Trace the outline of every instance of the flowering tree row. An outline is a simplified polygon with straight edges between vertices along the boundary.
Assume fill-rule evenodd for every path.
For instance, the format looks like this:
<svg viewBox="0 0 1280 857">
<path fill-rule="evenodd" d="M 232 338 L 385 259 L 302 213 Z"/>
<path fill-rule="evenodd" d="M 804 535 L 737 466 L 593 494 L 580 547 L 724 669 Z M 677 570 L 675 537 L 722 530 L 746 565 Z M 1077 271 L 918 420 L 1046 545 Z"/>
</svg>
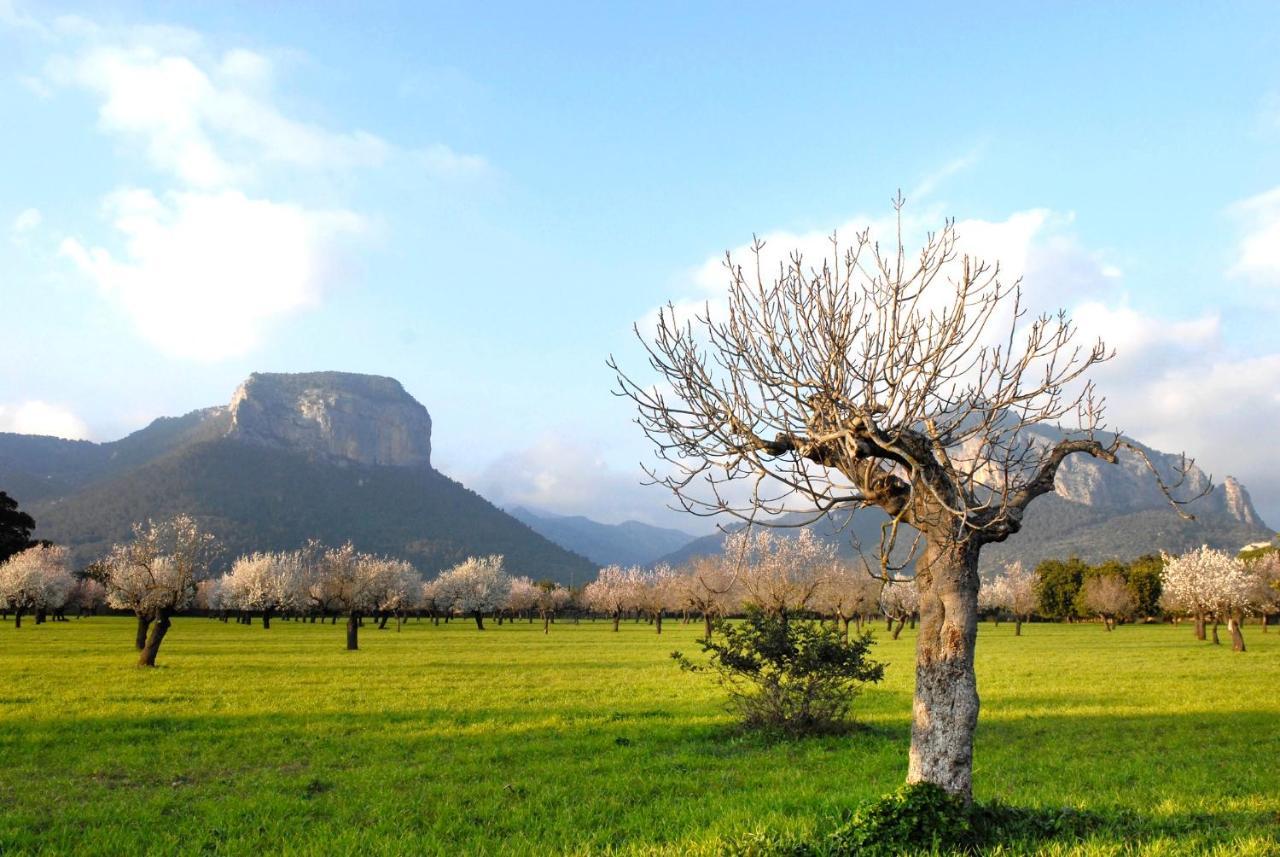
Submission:
<svg viewBox="0 0 1280 857">
<path fill-rule="evenodd" d="M 56 620 L 64 620 L 67 611 L 74 609 L 80 614 L 87 612 L 92 613 L 105 602 L 105 588 L 93 579 L 76 579 L 70 571 L 67 548 L 50 545 L 36 545 L 14 555 L 0 565 L 0 614 L 14 613 L 15 627 L 20 628 L 24 616 L 31 615 L 37 624 L 43 623 L 50 615 Z"/>
<path fill-rule="evenodd" d="M 1225 621 L 1236 651 L 1246 649 L 1241 628 L 1245 615 L 1259 616 L 1265 633 L 1269 617 L 1280 612 L 1280 552 L 1273 551 L 1245 559 L 1207 546 L 1178 556 L 1161 555 L 1157 581 L 1158 607 L 1173 616 L 1194 619 L 1196 637 L 1204 641 L 1210 624 L 1213 642 L 1218 642 L 1217 626 Z M 1021 625 L 1039 611 L 1053 615 L 1050 574 L 1057 575 L 1067 563 L 1043 564 L 1039 571 L 1028 571 L 1019 563 L 1013 563 L 980 589 L 980 610 L 1012 614 L 1016 624 L 1015 634 L 1021 634 Z M 1090 571 L 1082 563 L 1078 588 L 1072 598 L 1073 609 L 1096 616 L 1108 632 L 1119 622 L 1141 615 L 1133 579 L 1126 579 L 1120 564 L 1110 562 Z"/>
<path fill-rule="evenodd" d="M 884 581 L 863 568 L 837 558 L 834 547 L 802 529 L 794 538 L 768 529 L 729 534 L 720 556 L 697 558 L 686 569 L 674 570 L 664 565 L 652 569 L 607 567 L 582 591 L 585 606 L 612 619 L 615 632 L 624 613 L 648 617 L 661 634 L 663 616 L 681 611 L 702 616 L 705 636 L 710 637 L 714 620 L 752 609 L 781 618 L 805 612 L 837 619 L 846 638 L 850 621 L 860 627 L 871 615 L 885 616 L 896 635 L 918 610 L 917 592 L 911 581 Z"/>
</svg>

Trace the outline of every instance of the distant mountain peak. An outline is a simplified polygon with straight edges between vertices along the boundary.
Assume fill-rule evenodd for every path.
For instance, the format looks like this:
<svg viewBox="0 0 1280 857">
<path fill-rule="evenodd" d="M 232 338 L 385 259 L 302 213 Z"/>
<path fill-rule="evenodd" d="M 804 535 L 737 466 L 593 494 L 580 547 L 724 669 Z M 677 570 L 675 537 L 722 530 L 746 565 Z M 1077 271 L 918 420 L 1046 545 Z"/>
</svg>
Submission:
<svg viewBox="0 0 1280 857">
<path fill-rule="evenodd" d="M 254 373 L 238 387 L 230 403 L 230 426 L 226 436 L 236 440 L 308 453 L 328 460 L 365 464 L 416 467 L 430 467 L 431 419 L 427 409 L 406 392 L 400 382 L 388 377 L 339 372 L 307 373 Z"/>
</svg>

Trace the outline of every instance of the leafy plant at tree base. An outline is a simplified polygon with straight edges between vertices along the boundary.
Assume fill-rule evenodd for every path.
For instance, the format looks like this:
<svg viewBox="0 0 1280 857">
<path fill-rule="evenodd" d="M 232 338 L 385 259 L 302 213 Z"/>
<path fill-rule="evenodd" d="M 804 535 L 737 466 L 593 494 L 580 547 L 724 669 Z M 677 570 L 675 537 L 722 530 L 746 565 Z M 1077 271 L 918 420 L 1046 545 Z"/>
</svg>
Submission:
<svg viewBox="0 0 1280 857">
<path fill-rule="evenodd" d="M 1023 848 L 1036 849 L 1050 842 L 1077 843 L 1104 828 L 1122 839 L 1132 840 L 1142 833 L 1138 818 L 1123 814 L 1106 816 L 1071 808 L 1049 809 L 1010 806 L 999 802 L 966 804 L 964 800 L 933 784 L 922 782 L 903 786 L 859 808 L 828 835 L 810 840 L 764 829 L 752 831 L 721 842 L 721 853 L 738 857 L 902 857 L 908 855 L 974 855 L 1007 848 L 1013 853 L 1022 853 Z"/>
<path fill-rule="evenodd" d="M 881 681 L 885 665 L 868 659 L 873 640 L 869 633 L 844 640 L 835 627 L 752 610 L 741 624 L 717 623 L 718 634 L 700 642 L 703 652 L 710 656 L 708 665 L 696 665 L 678 651 L 671 654 L 683 669 L 696 672 L 713 670 L 730 694 L 730 708 L 740 714 L 746 727 L 776 730 L 793 736 L 833 731 L 845 725 L 849 708 L 864 683 Z"/>
</svg>

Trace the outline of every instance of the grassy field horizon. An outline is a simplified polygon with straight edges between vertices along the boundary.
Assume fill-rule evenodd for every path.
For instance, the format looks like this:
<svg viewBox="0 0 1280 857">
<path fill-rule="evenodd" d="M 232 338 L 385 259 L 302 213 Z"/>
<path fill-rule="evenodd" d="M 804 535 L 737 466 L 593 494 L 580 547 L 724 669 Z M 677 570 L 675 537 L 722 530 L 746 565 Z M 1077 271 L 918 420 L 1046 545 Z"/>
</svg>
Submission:
<svg viewBox="0 0 1280 857">
<path fill-rule="evenodd" d="M 914 643 L 910 630 L 895 641 L 881 630 L 872 656 L 889 664 L 883 684 L 868 688 L 854 706 L 861 728 L 849 735 L 776 742 L 735 732 L 722 692 L 708 677 L 681 673 L 668 657 L 675 648 L 693 656 L 700 625 L 668 621 L 659 637 L 648 624 L 559 621 L 545 637 L 539 623 L 519 622 L 478 632 L 470 621 L 362 630 L 360 651 L 345 652 L 343 626 L 274 621 L 270 630 L 183 616 L 176 620 L 154 671 L 135 668 L 130 618 L 97 617 L 43 625 L 0 623 L 0 755 L 0 853 L 483 853 L 488 854 L 715 853 L 742 835 L 765 830 L 820 838 L 847 811 L 900 785 L 906 770 Z M 1083 842 L 1047 842 L 1031 851 L 1055 854 L 1277 854 L 1280 819 L 1280 634 L 1247 626 L 1248 653 L 1194 641 L 1190 626 L 1030 625 L 1016 638 L 1011 625 L 981 625 L 976 666 L 983 706 L 975 753 L 975 798 L 1031 807 L 1067 807 L 1138 818 L 1129 836 L 1105 831 Z"/>
</svg>

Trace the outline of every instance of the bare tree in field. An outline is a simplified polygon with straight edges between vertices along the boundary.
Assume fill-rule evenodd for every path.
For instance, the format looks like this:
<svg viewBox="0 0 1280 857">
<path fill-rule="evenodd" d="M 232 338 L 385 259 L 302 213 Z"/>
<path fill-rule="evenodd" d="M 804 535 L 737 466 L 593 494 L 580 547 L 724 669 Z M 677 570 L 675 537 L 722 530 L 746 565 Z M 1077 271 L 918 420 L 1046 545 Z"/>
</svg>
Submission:
<svg viewBox="0 0 1280 857">
<path fill-rule="evenodd" d="M 703 623 L 703 639 L 710 641 L 716 619 L 722 618 L 738 608 L 741 591 L 732 563 L 723 555 L 713 556 L 701 556 L 694 559 L 679 579 L 678 585 L 683 596 L 685 606 L 701 616 Z"/>
<path fill-rule="evenodd" d="M 1032 571 L 1026 570 L 1020 560 L 1006 565 L 1003 572 L 984 588 L 989 594 L 989 604 L 996 609 L 1005 609 L 1013 615 L 1015 626 L 1015 636 L 1021 636 L 1023 623 L 1029 621 L 1037 605 L 1037 596 L 1036 589 L 1037 575 Z"/>
<path fill-rule="evenodd" d="M 1084 582 L 1080 595 L 1080 601 L 1086 610 L 1098 614 L 1106 631 L 1113 631 L 1117 621 L 1129 618 L 1136 609 L 1136 603 L 1124 578 L 1118 574 L 1091 577 Z"/>
<path fill-rule="evenodd" d="M 661 311 L 651 337 L 640 335 L 657 378 L 628 375 L 611 359 L 621 393 L 635 402 L 639 422 L 663 463 L 649 475 L 672 490 L 685 509 L 701 515 L 727 514 L 762 523 L 781 513 L 804 512 L 814 519 L 835 510 L 877 506 L 889 516 L 879 547 L 881 572 L 895 572 L 904 546 L 914 546 L 921 614 L 908 782 L 931 782 L 968 799 L 971 794 L 972 745 L 979 707 L 974 671 L 980 550 L 1018 533 L 1031 500 L 1053 490 L 1056 472 L 1068 455 L 1081 454 L 1114 463 L 1126 441 L 1101 431 L 1103 409 L 1085 373 L 1111 355 L 1101 341 L 1081 347 L 1065 312 L 1028 317 L 1018 281 L 1005 282 L 996 266 L 960 254 L 953 222 L 947 222 L 913 257 L 902 244 L 900 197 L 898 239 L 884 250 L 864 230 L 847 249 L 833 236 L 829 257 L 811 263 L 796 253 L 770 273 L 761 260 L 763 242 L 753 244 L 754 263 L 743 267 L 727 256 L 728 289 L 725 309 L 686 318 L 671 305 Z M 1045 423 L 1055 429 L 1052 439 L 1026 430 Z"/>
<path fill-rule="evenodd" d="M 892 639 L 897 640 L 906 623 L 919 609 L 919 591 L 910 581 L 903 581 L 894 581 L 884 584 L 879 597 L 880 610 L 887 620 L 887 630 L 891 631 Z"/>
</svg>

